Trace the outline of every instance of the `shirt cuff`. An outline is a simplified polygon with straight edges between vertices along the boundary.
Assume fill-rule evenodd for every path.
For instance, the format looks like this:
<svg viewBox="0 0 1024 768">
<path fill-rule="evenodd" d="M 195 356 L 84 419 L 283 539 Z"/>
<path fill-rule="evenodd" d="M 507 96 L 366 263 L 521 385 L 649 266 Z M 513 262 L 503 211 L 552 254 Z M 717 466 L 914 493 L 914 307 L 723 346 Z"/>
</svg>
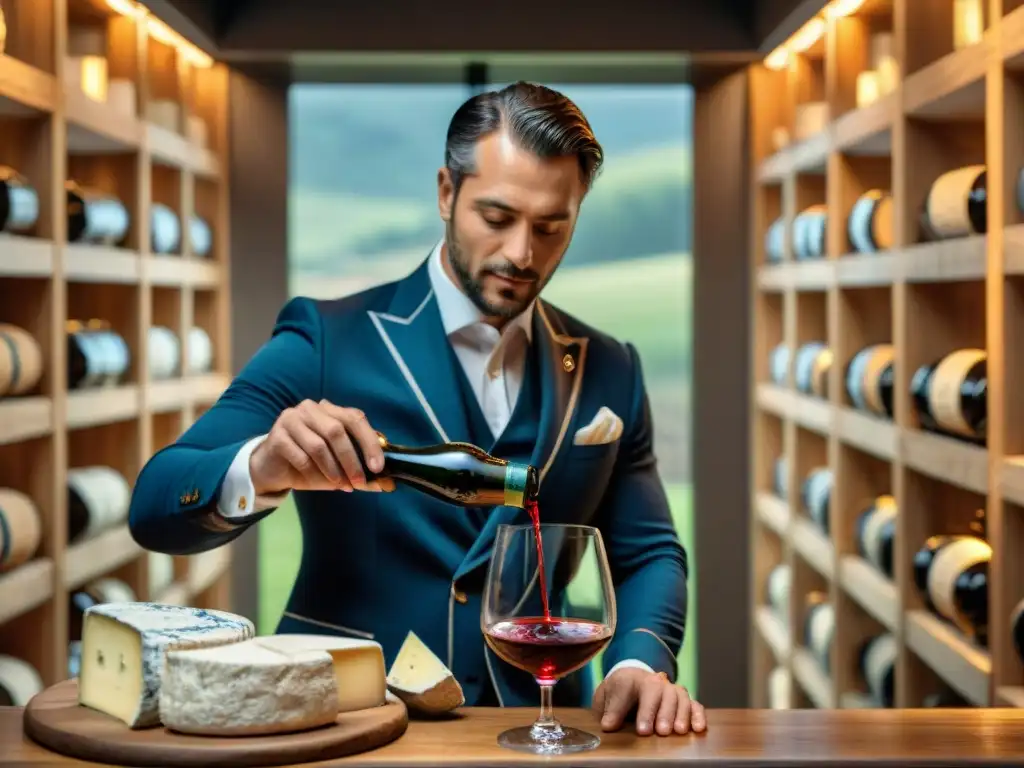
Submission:
<svg viewBox="0 0 1024 768">
<path fill-rule="evenodd" d="M 625 659 L 614 665 L 604 676 L 607 677 L 614 673 L 617 670 L 623 668 L 637 668 L 642 669 L 653 674 L 654 670 L 649 665 L 642 661 L 635 659 Z"/>
<path fill-rule="evenodd" d="M 256 495 L 249 468 L 250 457 L 254 450 L 266 439 L 267 435 L 260 435 L 247 442 L 238 452 L 232 462 L 225 477 L 218 499 L 218 512 L 227 519 L 239 520 L 251 515 L 279 506 L 289 493 Z"/>
</svg>

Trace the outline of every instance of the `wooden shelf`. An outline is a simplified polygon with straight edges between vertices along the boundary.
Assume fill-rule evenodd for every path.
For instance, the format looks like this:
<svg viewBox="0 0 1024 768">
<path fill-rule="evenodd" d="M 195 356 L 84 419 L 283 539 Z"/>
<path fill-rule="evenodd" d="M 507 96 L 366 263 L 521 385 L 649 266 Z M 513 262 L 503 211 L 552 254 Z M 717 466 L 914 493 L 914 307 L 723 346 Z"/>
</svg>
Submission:
<svg viewBox="0 0 1024 768">
<path fill-rule="evenodd" d="M 768 674 L 781 665 L 802 692 L 793 706 L 878 706 L 865 697 L 857 656 L 866 638 L 889 631 L 897 643 L 895 707 L 918 707 L 930 695 L 953 689 L 971 705 L 1024 707 L 1024 665 L 1011 636 L 1011 612 L 1024 598 L 1024 432 L 1024 357 L 1016 340 L 1024 337 L 1024 71 L 1024 2 L 985 3 L 984 33 L 972 40 L 954 43 L 954 0 L 864 4 L 849 16 L 828 19 L 815 54 L 792 54 L 780 71 L 757 65 L 750 68 L 752 331 L 751 550 L 755 573 L 750 610 L 758 630 L 751 640 L 751 702 L 766 702 Z M 929 537 L 967 533 L 983 537 L 992 550 L 984 580 L 988 619 L 979 645 L 958 630 L 970 621 L 943 619 L 915 582 L 914 559 Z M 979 349 L 986 359 L 984 434 L 968 440 L 931 429 L 913 384 L 914 374 L 959 349 Z M 984 223 L 939 232 L 926 221 L 934 183 L 947 172 L 973 166 L 985 168 Z M 804 648 L 802 594 L 824 592 L 836 618 L 828 670 Z M 876 344 L 891 351 L 891 390 L 849 392 L 850 365 L 858 353 Z M 862 514 L 874 504 L 896 506 L 891 563 L 871 562 L 862 541 Z M 767 574 L 779 564 L 793 569 L 789 617 L 780 619 L 764 607 Z M 797 372 L 797 350 L 815 342 L 825 346 L 807 375 Z M 865 101 L 856 84 L 894 74 L 874 99 Z M 778 657 L 769 619 L 777 621 L 795 648 Z M 827 497 L 803 484 L 823 467 L 830 473 Z M 780 376 L 775 349 L 787 347 L 789 360 Z M 880 216 L 871 220 L 871 201 L 881 197 Z M 946 208 L 952 218 L 961 210 L 957 196 Z M 811 495 L 820 506 L 817 520 L 807 508 Z M 787 490 L 778 490 L 777 461 Z M 854 211 L 869 211 L 861 227 Z M 885 363 L 881 351 L 870 365 Z"/>
<path fill-rule="evenodd" d="M 17 24 L 8 23 L 5 54 L 0 56 L 0 163 L 19 172 L 38 197 L 36 224 L 22 231 L 0 234 L 0 323 L 21 327 L 34 341 L 41 361 L 39 381 L 19 395 L 0 396 L 0 486 L 27 494 L 39 514 L 42 541 L 31 559 L 0 574 L 0 653 L 14 653 L 36 667 L 47 686 L 68 678 L 69 594 L 103 577 L 121 580 L 140 599 L 227 609 L 231 546 L 197 557 L 156 560 L 135 543 L 124 519 L 69 545 L 69 470 L 93 466 L 112 468 L 131 485 L 148 458 L 184 432 L 230 383 L 229 191 L 223 170 L 227 155 L 228 69 L 220 62 L 200 69 L 166 43 L 150 36 L 146 25 L 92 0 L 44 0 L 17 4 Z M 115 382 L 69 388 L 69 321 L 106 323 L 128 346 L 128 367 Z M 127 213 L 128 229 L 115 245 L 82 242 L 72 223 L 65 185 L 71 180 L 87 191 L 116 197 Z M 153 326 L 170 329 L 179 342 L 179 365 L 171 375 L 156 372 L 148 340 Z M 211 367 L 185 367 L 193 328 L 205 330 L 215 350 Z M 152 232 L 157 202 L 175 214 L 181 235 L 169 251 Z M 200 216 L 213 232 L 212 253 L 194 253 L 189 237 L 191 217 Z M 106 78 L 82 75 L 81 56 L 105 58 Z M 151 590 L 150 563 L 173 567 L 173 577 L 158 573 Z"/>
</svg>

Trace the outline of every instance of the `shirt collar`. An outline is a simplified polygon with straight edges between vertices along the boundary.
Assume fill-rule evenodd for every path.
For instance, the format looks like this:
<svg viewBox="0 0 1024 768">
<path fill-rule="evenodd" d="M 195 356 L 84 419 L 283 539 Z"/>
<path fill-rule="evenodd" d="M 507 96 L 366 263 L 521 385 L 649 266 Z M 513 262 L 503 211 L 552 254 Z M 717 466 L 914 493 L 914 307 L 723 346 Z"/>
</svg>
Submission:
<svg viewBox="0 0 1024 768">
<path fill-rule="evenodd" d="M 472 301 L 450 278 L 442 263 L 443 239 L 434 248 L 429 258 L 428 271 L 431 284 L 434 291 L 446 335 L 450 336 L 467 327 L 485 321 L 485 316 Z M 517 316 L 509 321 L 502 330 L 502 334 L 514 327 L 521 327 L 528 341 L 532 341 L 532 317 L 536 303 L 535 299 Z"/>
</svg>

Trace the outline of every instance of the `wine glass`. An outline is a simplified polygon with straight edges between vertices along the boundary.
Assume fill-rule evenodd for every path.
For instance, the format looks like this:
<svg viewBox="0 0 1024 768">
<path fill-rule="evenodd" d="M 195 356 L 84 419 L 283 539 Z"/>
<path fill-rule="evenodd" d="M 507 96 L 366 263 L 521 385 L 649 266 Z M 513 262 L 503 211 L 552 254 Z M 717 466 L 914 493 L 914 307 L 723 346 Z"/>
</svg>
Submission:
<svg viewBox="0 0 1024 768">
<path fill-rule="evenodd" d="M 591 526 L 560 524 L 499 525 L 484 589 L 481 624 L 487 644 L 502 660 L 532 675 L 540 687 L 540 713 L 532 725 L 513 728 L 499 734 L 498 744 L 510 749 L 544 755 L 563 754 L 593 749 L 600 744 L 599 736 L 559 723 L 552 711 L 553 689 L 558 680 L 585 665 L 611 642 L 616 626 L 615 598 L 605 547 L 599 530 Z M 565 597 L 569 593 L 577 605 L 570 606 Z"/>
</svg>

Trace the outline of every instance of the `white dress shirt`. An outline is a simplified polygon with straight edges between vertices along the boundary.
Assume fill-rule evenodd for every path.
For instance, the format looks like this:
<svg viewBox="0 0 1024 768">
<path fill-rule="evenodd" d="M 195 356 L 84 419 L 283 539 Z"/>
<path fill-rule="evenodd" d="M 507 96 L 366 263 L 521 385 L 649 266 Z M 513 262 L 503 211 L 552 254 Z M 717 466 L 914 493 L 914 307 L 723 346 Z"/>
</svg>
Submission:
<svg viewBox="0 0 1024 768">
<path fill-rule="evenodd" d="M 450 278 L 442 263 L 442 241 L 436 245 L 429 258 L 428 273 L 444 329 L 470 383 L 495 439 L 500 436 L 509 422 L 521 389 L 527 352 L 532 339 L 532 319 L 535 308 L 535 301 L 500 330 L 487 323 L 479 309 Z M 267 436 L 260 435 L 247 442 L 236 456 L 228 471 L 218 498 L 218 510 L 224 517 L 237 519 L 281 505 L 288 493 L 256 495 L 249 470 L 250 455 Z M 638 667 L 651 671 L 649 665 L 637 660 L 624 660 L 611 669 L 608 674 L 621 667 Z"/>
</svg>

